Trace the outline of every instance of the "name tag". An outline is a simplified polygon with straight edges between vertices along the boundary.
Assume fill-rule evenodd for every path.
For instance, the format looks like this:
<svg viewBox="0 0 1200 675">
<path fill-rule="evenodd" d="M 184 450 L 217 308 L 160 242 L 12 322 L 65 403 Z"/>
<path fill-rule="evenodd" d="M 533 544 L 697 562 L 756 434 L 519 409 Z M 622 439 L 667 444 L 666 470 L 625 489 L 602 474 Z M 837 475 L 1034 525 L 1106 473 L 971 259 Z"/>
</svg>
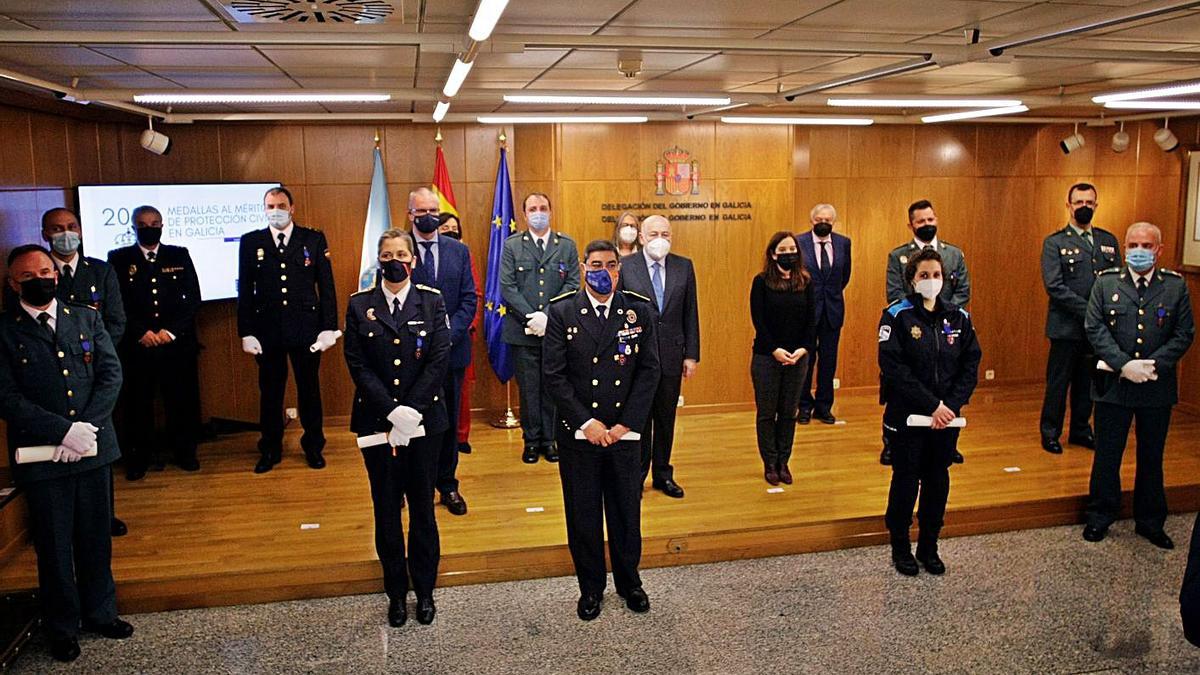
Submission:
<svg viewBox="0 0 1200 675">
<path fill-rule="evenodd" d="M 160 271 L 163 273 L 173 273 L 183 271 L 186 269 L 182 266 L 172 267 L 164 268 Z"/>
</svg>

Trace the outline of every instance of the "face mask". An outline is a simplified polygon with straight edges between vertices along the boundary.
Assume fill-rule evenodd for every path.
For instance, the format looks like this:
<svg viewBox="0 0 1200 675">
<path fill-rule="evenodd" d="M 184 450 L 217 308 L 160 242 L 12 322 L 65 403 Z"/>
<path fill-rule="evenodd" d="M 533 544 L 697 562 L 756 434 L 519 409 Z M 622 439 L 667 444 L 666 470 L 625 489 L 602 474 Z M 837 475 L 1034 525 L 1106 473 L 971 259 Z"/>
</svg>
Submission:
<svg viewBox="0 0 1200 675">
<path fill-rule="evenodd" d="M 936 279 L 924 279 L 917 281 L 914 285 L 915 290 L 924 298 L 928 300 L 936 298 L 942 289 L 943 283 L 942 279 L 938 278 Z"/>
<path fill-rule="evenodd" d="M 613 288 L 613 280 L 607 269 L 601 269 L 599 270 L 587 270 L 585 276 L 587 284 L 593 291 L 599 295 L 605 296 L 611 293 Z"/>
<path fill-rule="evenodd" d="M 666 257 L 670 250 L 670 240 L 661 237 L 650 240 L 644 247 L 648 255 L 654 260 L 659 261 Z"/>
<path fill-rule="evenodd" d="M 1144 272 L 1152 268 L 1156 261 L 1156 256 L 1150 249 L 1140 248 L 1130 249 L 1126 251 L 1126 261 L 1130 268 L 1139 273 Z"/>
<path fill-rule="evenodd" d="M 1094 217 L 1094 211 L 1091 207 L 1083 206 L 1074 211 L 1074 215 L 1076 222 L 1080 225 L 1089 225 Z"/>
<path fill-rule="evenodd" d="M 539 233 L 546 231 L 549 227 L 550 219 L 550 214 L 546 212 L 535 212 L 527 215 L 527 220 L 530 228 Z"/>
<path fill-rule="evenodd" d="M 461 240 L 461 233 L 455 230 L 448 230 L 441 233 L 442 235 L 456 240 Z"/>
<path fill-rule="evenodd" d="M 147 248 L 151 248 L 155 246 L 160 242 L 163 228 L 159 227 L 136 227 L 136 233 L 137 239 L 140 244 Z"/>
<path fill-rule="evenodd" d="M 54 251 L 62 255 L 67 256 L 73 255 L 79 247 L 81 243 L 81 237 L 79 233 L 71 231 L 64 231 L 64 232 L 56 234 L 51 237 L 51 245 Z"/>
<path fill-rule="evenodd" d="M 937 225 L 925 225 L 915 229 L 915 234 L 918 240 L 925 242 L 932 242 L 936 236 L 937 232 Z"/>
<path fill-rule="evenodd" d="M 284 229 L 291 221 L 292 216 L 289 211 L 282 209 L 270 209 L 266 211 L 266 217 L 270 226 L 278 230 Z"/>
<path fill-rule="evenodd" d="M 422 233 L 427 234 L 431 233 L 437 230 L 440 224 L 438 216 L 433 214 L 428 214 L 415 217 L 413 222 L 416 229 Z"/>
<path fill-rule="evenodd" d="M 410 274 L 410 264 L 393 259 L 379 263 L 383 278 L 388 281 L 394 283 L 401 283 L 408 279 Z"/>
<path fill-rule="evenodd" d="M 783 253 L 777 255 L 776 263 L 781 269 L 790 271 L 795 268 L 799 260 L 799 253 Z"/>
<path fill-rule="evenodd" d="M 20 282 L 20 297 L 26 304 L 36 307 L 41 307 L 50 303 L 55 296 L 56 286 L 56 280 L 52 277 L 47 278 L 35 277 Z"/>
<path fill-rule="evenodd" d="M 625 226 L 619 229 L 619 240 L 624 244 L 632 244 L 637 240 L 638 234 L 637 228 L 630 226 Z"/>
<path fill-rule="evenodd" d="M 813 225 L 813 231 L 816 236 L 823 238 L 829 236 L 833 229 L 832 223 L 822 221 Z"/>
</svg>

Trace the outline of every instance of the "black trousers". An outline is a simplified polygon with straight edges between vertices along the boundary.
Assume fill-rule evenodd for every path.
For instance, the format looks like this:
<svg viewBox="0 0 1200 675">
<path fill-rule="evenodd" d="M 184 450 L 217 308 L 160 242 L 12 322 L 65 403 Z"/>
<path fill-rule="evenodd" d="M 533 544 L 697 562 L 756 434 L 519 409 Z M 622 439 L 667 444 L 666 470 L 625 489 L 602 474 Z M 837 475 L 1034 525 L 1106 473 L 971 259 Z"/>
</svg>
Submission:
<svg viewBox="0 0 1200 675">
<path fill-rule="evenodd" d="M 641 473 L 643 484 L 647 475 L 653 470 L 653 483 L 660 483 L 673 479 L 673 468 L 670 462 L 679 397 L 682 382 L 681 375 L 677 373 L 660 377 L 652 405 L 651 413 L 642 432 L 641 447 Z"/>
<path fill-rule="evenodd" d="M 643 486 L 640 471 L 640 448 L 636 442 L 621 442 L 604 449 L 583 441 L 559 439 L 560 455 L 559 468 L 563 491 L 569 548 L 572 556 L 581 592 L 585 594 L 601 594 L 606 586 L 606 572 L 604 551 L 604 534 L 606 524 L 615 586 L 620 593 L 642 586 L 638 570 L 641 552 L 640 506 Z"/>
<path fill-rule="evenodd" d="M 1170 406 L 1135 408 L 1096 402 L 1096 446 L 1090 480 L 1089 496 L 1086 514 L 1088 524 L 1102 528 L 1108 527 L 1119 517 L 1121 493 L 1120 468 L 1131 424 L 1136 418 L 1136 468 L 1133 507 L 1134 520 L 1137 524 L 1155 530 L 1162 530 L 1167 514 L 1167 504 L 1163 482 L 1163 453 L 1172 410 Z"/>
<path fill-rule="evenodd" d="M 326 441 L 323 431 L 323 416 L 319 376 L 321 352 L 312 353 L 307 346 L 299 347 L 284 347 L 280 345 L 263 345 L 263 353 L 255 357 L 259 367 L 261 437 L 259 443 L 260 453 L 278 458 L 281 454 L 284 423 L 282 411 L 288 372 L 287 364 L 290 359 L 296 383 L 298 398 L 299 418 L 304 430 L 301 440 L 301 446 L 306 454 L 320 454 Z"/>
<path fill-rule="evenodd" d="M 831 413 L 834 400 L 834 378 L 837 366 L 841 328 L 834 328 L 826 318 L 822 317 L 818 323 L 816 332 L 815 365 L 810 358 L 810 366 L 806 373 L 801 392 L 800 409 L 807 411 L 812 411 L 819 415 Z M 816 380 L 816 388 L 815 397 L 812 390 L 814 375 Z"/>
<path fill-rule="evenodd" d="M 443 433 L 432 437 L 413 439 L 408 447 L 397 448 L 395 457 L 388 445 L 372 446 L 361 450 L 368 475 L 373 503 L 376 549 L 384 574 L 385 590 L 390 599 L 404 599 L 411 587 L 419 597 L 431 597 L 435 586 L 440 555 L 440 543 L 433 502 L 434 484 L 437 459 Z M 409 529 L 407 555 L 402 517 L 402 504 L 406 495 L 409 515 Z"/>
<path fill-rule="evenodd" d="M 806 356 L 793 366 L 782 365 L 771 355 L 753 354 L 751 364 L 751 376 L 755 394 L 757 444 L 764 464 L 771 466 L 787 465 L 792 452 L 801 385 L 810 360 Z"/>
<path fill-rule="evenodd" d="M 892 476 L 885 519 L 886 525 L 893 538 L 908 541 L 914 506 L 917 506 L 920 541 L 936 542 L 943 525 L 950 484 L 949 470 L 959 435 L 959 429 L 934 430 L 903 427 L 895 431 L 885 429 L 892 455 Z"/>
<path fill-rule="evenodd" d="M 1045 393 L 1040 422 L 1040 432 L 1043 437 L 1058 439 L 1062 431 L 1069 390 L 1071 414 L 1069 436 L 1086 434 L 1091 430 L 1090 419 L 1092 414 L 1091 383 L 1097 360 L 1087 340 L 1072 340 L 1052 339 L 1047 361 Z"/>
<path fill-rule="evenodd" d="M 39 589 L 45 622 L 51 633 L 74 637 L 79 633 L 81 620 L 97 624 L 108 623 L 117 618 L 116 591 L 111 569 L 112 550 L 110 528 L 111 467 L 107 465 L 78 474 L 24 484 L 38 566 Z"/>
<path fill-rule="evenodd" d="M 459 458 L 457 435 L 458 420 L 465 373 L 465 368 L 453 368 L 448 370 L 443 391 L 443 396 L 449 420 L 449 430 L 443 434 L 438 453 L 436 483 L 437 491 L 444 495 L 448 493 L 458 491 L 459 485 L 456 475 Z"/>
<path fill-rule="evenodd" d="M 554 440 L 555 405 L 543 382 L 541 346 L 512 345 L 515 373 L 519 391 L 520 417 L 524 442 L 528 445 L 550 445 Z"/>
<path fill-rule="evenodd" d="M 124 349 L 121 355 L 125 376 L 123 401 L 125 406 L 123 422 L 127 426 L 129 442 L 124 453 L 129 468 L 143 468 L 157 459 L 158 445 L 155 427 L 155 398 L 161 390 L 168 434 L 167 438 L 176 461 L 195 459 L 200 425 L 200 407 L 197 350 L 195 343 L 175 343 L 147 349 L 139 345 Z"/>
</svg>

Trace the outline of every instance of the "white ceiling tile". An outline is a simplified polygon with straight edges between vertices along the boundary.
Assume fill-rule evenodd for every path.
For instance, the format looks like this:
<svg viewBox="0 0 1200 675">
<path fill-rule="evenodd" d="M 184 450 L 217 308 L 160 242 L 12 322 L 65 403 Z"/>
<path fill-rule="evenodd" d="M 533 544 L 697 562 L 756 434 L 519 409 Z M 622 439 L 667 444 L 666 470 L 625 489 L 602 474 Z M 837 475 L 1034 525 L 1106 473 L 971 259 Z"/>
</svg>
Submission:
<svg viewBox="0 0 1200 675">
<path fill-rule="evenodd" d="M 911 0 L 845 0 L 813 14 L 797 24 L 797 28 L 816 29 L 833 33 L 844 31 L 856 32 L 868 26 L 886 27 L 889 32 L 924 34 L 938 33 L 953 28 L 981 21 L 989 17 L 1011 11 L 1029 3 L 995 2 L 979 0 L 921 0 L 918 5 Z"/>
<path fill-rule="evenodd" d="M 617 72 L 617 53 L 613 51 L 585 50 L 573 50 L 554 69 L 590 69 Z M 650 70 L 666 71 L 684 67 L 711 55 L 711 53 L 689 52 L 662 52 L 642 51 L 643 71 Z"/>
<path fill-rule="evenodd" d="M 739 2 L 730 2 L 726 0 L 687 0 L 683 2 L 665 2 L 654 0 L 640 0 L 611 23 L 617 27 L 640 27 L 736 28 L 763 31 L 775 28 L 832 4 L 838 4 L 832 0 L 756 0 L 752 6 Z"/>
<path fill-rule="evenodd" d="M 58 69 L 70 67 L 121 66 L 120 62 L 95 51 L 82 47 L 62 46 L 8 45 L 0 53 L 0 63 L 16 67 L 25 66 L 48 66 Z"/>
<path fill-rule="evenodd" d="M 68 17 L 79 20 L 100 21 L 137 21 L 152 17 L 156 20 L 171 21 L 213 20 L 214 14 L 201 0 L 130 0 L 108 1 L 78 0 L 6 0 L 0 10 L 5 14 L 22 20 L 57 19 Z"/>
<path fill-rule="evenodd" d="M 261 50 L 270 60 L 286 70 L 297 68 L 320 67 L 367 68 L 414 68 L 417 50 L 413 47 L 269 47 Z"/>
<path fill-rule="evenodd" d="M 245 67 L 270 67 L 270 63 L 251 47 L 228 46 L 216 47 L 118 47 L 97 45 L 97 51 L 128 64 L 151 69 L 158 67 L 183 66 L 195 66 L 208 68 Z"/>
</svg>

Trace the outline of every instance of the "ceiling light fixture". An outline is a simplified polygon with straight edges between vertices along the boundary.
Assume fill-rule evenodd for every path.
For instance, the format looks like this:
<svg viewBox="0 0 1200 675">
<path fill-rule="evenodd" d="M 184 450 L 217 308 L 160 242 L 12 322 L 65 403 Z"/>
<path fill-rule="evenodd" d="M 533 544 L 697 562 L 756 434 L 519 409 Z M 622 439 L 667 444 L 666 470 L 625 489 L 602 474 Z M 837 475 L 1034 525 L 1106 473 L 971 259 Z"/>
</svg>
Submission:
<svg viewBox="0 0 1200 675">
<path fill-rule="evenodd" d="M 1169 128 L 1169 119 L 1164 119 L 1164 127 L 1156 131 L 1153 135 L 1154 140 L 1164 152 L 1171 152 L 1179 147 L 1179 140 Z"/>
<path fill-rule="evenodd" d="M 486 40 L 492 33 L 507 5 L 509 0 L 481 0 L 473 19 L 468 34 L 471 39 L 480 42 Z"/>
<path fill-rule="evenodd" d="M 933 98 L 899 98 L 895 99 L 875 98 L 831 98 L 827 100 L 827 106 L 838 107 L 884 107 L 907 108 L 990 108 L 997 107 L 1018 106 L 1022 104 L 1022 100 L 1008 99 L 955 99 Z"/>
<path fill-rule="evenodd" d="M 921 117 L 922 123 L 933 123 L 963 120 L 994 116 L 1027 112 L 1030 109 L 1024 105 L 1014 105 L 1012 106 L 972 110 L 926 116 Z"/>
<path fill-rule="evenodd" d="M 1124 121 L 1122 121 L 1118 131 L 1113 136 L 1111 142 L 1111 147 L 1114 153 L 1122 153 L 1129 149 L 1131 142 L 1131 137 L 1124 129 Z"/>
<path fill-rule="evenodd" d="M 631 96 L 609 95 L 562 95 L 540 94 L 508 94 L 503 97 L 504 101 L 511 103 L 536 104 L 587 104 L 610 105 L 674 105 L 685 106 L 692 105 L 721 106 L 730 104 L 731 99 L 726 97 L 673 96 L 669 95 L 635 95 Z"/>
<path fill-rule="evenodd" d="M 1059 144 L 1059 147 L 1063 154 L 1068 155 L 1072 152 L 1084 147 L 1086 143 L 1085 137 L 1078 132 L 1079 124 L 1075 123 L 1073 134 L 1061 140 Z"/>
<path fill-rule="evenodd" d="M 870 118 L 836 117 L 766 117 L 744 116 L 724 116 L 720 118 L 723 123 L 736 124 L 785 125 L 802 125 L 867 126 L 873 124 L 874 120 Z"/>
<path fill-rule="evenodd" d="M 441 122 L 449 110 L 450 105 L 448 101 L 439 101 L 436 106 L 432 116 L 434 122 Z"/>
<path fill-rule="evenodd" d="M 134 95 L 134 102 L 148 104 L 215 104 L 230 103 L 253 104 L 330 103 L 358 103 L 385 102 L 391 100 L 391 94 L 350 93 L 258 94 L 227 93 L 223 94 L 177 94 L 154 93 Z"/>
<path fill-rule="evenodd" d="M 1112 109 L 1136 109 L 1159 110 L 1200 110 L 1200 101 L 1143 100 L 1130 100 L 1126 101 L 1114 101 L 1105 103 L 1105 108 Z"/>
<path fill-rule="evenodd" d="M 1105 103 L 1136 100 L 1149 100 L 1158 98 L 1190 94 L 1200 92 L 1200 82 L 1190 82 L 1124 92 L 1105 94 L 1092 97 L 1092 101 L 1096 103 Z"/>
<path fill-rule="evenodd" d="M 448 98 L 452 98 L 457 94 L 470 71 L 474 61 L 463 61 L 462 58 L 457 58 L 443 89 L 443 95 Z"/>
<path fill-rule="evenodd" d="M 648 116 L 616 115 L 607 116 L 595 115 L 525 115 L 493 116 L 478 116 L 477 121 L 484 124 L 511 124 L 530 123 L 537 124 L 560 123 L 564 124 L 575 123 L 643 123 L 648 121 Z"/>
</svg>

